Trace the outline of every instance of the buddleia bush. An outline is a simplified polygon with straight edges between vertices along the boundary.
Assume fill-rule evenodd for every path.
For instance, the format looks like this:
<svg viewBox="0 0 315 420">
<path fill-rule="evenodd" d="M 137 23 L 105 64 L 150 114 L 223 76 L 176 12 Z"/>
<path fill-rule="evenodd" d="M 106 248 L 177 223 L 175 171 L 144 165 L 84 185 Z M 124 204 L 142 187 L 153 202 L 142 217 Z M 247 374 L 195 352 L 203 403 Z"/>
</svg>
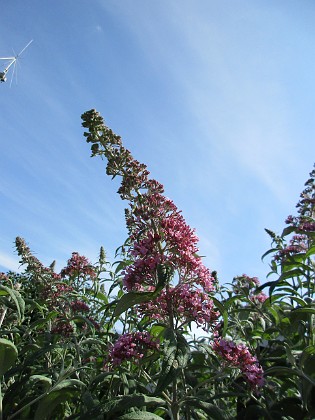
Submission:
<svg viewBox="0 0 315 420">
<path fill-rule="evenodd" d="M 118 194 L 126 202 L 125 219 L 128 239 L 117 249 L 114 263 L 108 263 L 103 247 L 96 263 L 92 264 L 85 256 L 73 252 L 64 268 L 57 273 L 54 262 L 47 268 L 34 256 L 26 242 L 21 238 L 16 238 L 16 248 L 24 271 L 20 274 L 11 272 L 0 275 L 0 326 L 1 418 L 20 419 L 183 419 L 312 419 L 315 415 L 314 271 L 315 233 L 314 210 L 314 170 L 298 203 L 297 216 L 289 216 L 286 227 L 280 235 L 268 230 L 273 246 L 264 256 L 270 258 L 270 275 L 261 282 L 253 275 L 239 274 L 228 284 L 221 285 L 218 273 L 206 267 L 199 255 L 198 238 L 174 203 L 165 196 L 163 185 L 150 177 L 147 167 L 135 159 L 94 109 L 82 115 L 85 139 L 91 144 L 92 155 L 106 160 L 106 174 L 120 179 Z M 199 336 L 192 335 L 195 326 L 199 327 Z"/>
</svg>

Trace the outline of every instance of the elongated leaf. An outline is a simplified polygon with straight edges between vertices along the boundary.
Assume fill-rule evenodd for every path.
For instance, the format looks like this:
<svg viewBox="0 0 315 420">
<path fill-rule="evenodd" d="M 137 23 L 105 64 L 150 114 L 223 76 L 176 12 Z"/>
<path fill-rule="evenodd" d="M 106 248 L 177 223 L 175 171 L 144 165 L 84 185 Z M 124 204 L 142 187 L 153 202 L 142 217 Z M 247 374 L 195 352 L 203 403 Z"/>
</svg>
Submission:
<svg viewBox="0 0 315 420">
<path fill-rule="evenodd" d="M 223 327 L 221 335 L 224 337 L 228 327 L 228 314 L 225 308 L 222 304 L 222 303 L 217 300 L 216 298 L 212 297 L 211 298 L 215 305 L 219 310 L 223 319 Z"/>
<path fill-rule="evenodd" d="M 93 289 L 89 289 L 84 292 L 89 295 L 94 297 L 95 298 L 102 301 L 106 304 L 108 304 L 108 296 L 102 292 L 100 291 L 99 290 L 96 294 Z"/>
<path fill-rule="evenodd" d="M 116 397 L 112 398 L 109 402 L 105 404 L 101 404 L 97 407 L 89 411 L 82 416 L 81 417 L 82 420 L 88 418 L 89 415 L 91 419 L 96 415 L 105 414 L 107 419 L 116 420 L 120 412 L 121 416 L 123 413 L 131 408 L 139 408 L 146 407 L 148 408 L 158 406 L 164 406 L 165 402 L 163 399 L 155 397 L 150 397 L 143 394 L 131 394 L 133 395 L 128 395 Z"/>
<path fill-rule="evenodd" d="M 209 417 L 209 419 L 216 420 L 225 420 L 229 418 L 229 417 L 225 416 L 227 415 L 215 405 L 198 399 L 196 398 L 187 398 L 186 402 L 189 407 L 195 407 L 200 409 L 204 411 Z"/>
<path fill-rule="evenodd" d="M 6 339 L 0 338 L 0 376 L 1 376 L 11 368 L 15 362 L 18 356 L 18 352 L 16 346 L 10 341 Z"/>
<path fill-rule="evenodd" d="M 153 413 L 141 411 L 136 411 L 138 412 L 134 412 L 126 414 L 117 418 L 120 420 L 160 420 L 163 418 Z"/>
<path fill-rule="evenodd" d="M 315 314 L 315 308 L 305 307 L 303 308 L 299 308 L 295 309 L 290 313 L 293 314 L 302 313 Z"/>
<path fill-rule="evenodd" d="M 19 292 L 6 286 L 2 285 L 0 285 L 0 295 L 9 295 L 13 301 L 16 307 L 19 321 L 22 322 L 24 318 L 25 304 L 25 303 Z"/>
<path fill-rule="evenodd" d="M 282 238 L 290 234 L 295 231 L 296 228 L 293 226 L 287 226 L 289 227 L 284 228 L 282 233 L 281 236 Z"/>
<path fill-rule="evenodd" d="M 67 401 L 71 402 L 76 395 L 80 393 L 81 388 L 85 386 L 83 382 L 75 379 L 68 379 L 61 381 L 58 385 L 53 386 L 52 390 L 45 395 L 40 401 L 35 414 L 34 420 L 48 420 L 56 418 L 55 413 L 62 403 Z"/>
<path fill-rule="evenodd" d="M 315 378 L 315 346 L 311 345 L 311 346 L 306 347 L 303 351 L 300 357 L 300 365 L 303 372 L 306 375 L 314 380 Z"/>
<path fill-rule="evenodd" d="M 85 387 L 85 385 L 82 381 L 75 379 L 64 379 L 58 384 L 53 387 L 53 392 L 58 391 L 65 388 L 70 389 L 74 388 L 76 389 L 80 388 Z"/>
<path fill-rule="evenodd" d="M 186 340 L 182 334 L 176 332 L 170 328 L 166 328 L 164 332 L 164 357 L 162 365 L 161 373 L 159 377 L 158 382 L 154 394 L 159 395 L 172 381 L 176 379 L 181 370 L 185 368 L 189 359 L 190 353 L 190 349 L 188 344 Z"/>
<path fill-rule="evenodd" d="M 281 366 L 276 366 L 274 367 L 269 368 L 265 371 L 265 375 L 267 375 L 274 376 L 275 374 L 280 375 L 285 375 L 298 376 L 305 379 L 311 384 L 315 387 L 315 379 L 314 379 L 308 375 L 301 371 L 296 369 L 292 369 L 287 367 Z"/>
<path fill-rule="evenodd" d="M 315 254 L 315 245 L 314 245 L 310 247 L 306 253 L 306 258 L 307 258 Z"/>
<path fill-rule="evenodd" d="M 273 248 L 269 250 L 262 255 L 261 260 L 263 261 L 265 257 L 271 253 L 276 253 L 274 252 L 278 251 L 278 248 Z"/>
<path fill-rule="evenodd" d="M 34 420 L 53 420 L 57 418 L 64 418 L 64 413 L 59 413 L 58 417 L 56 415 L 56 411 L 61 408 L 62 403 L 69 402 L 75 397 L 78 392 L 77 390 L 69 390 L 65 389 L 50 393 L 40 400 L 38 407 L 35 413 Z"/>
<path fill-rule="evenodd" d="M 33 375 L 29 377 L 28 381 L 28 385 L 31 387 L 40 385 L 42 389 L 42 392 L 48 391 L 51 388 L 52 382 L 51 378 L 49 378 L 43 375 Z"/>
<path fill-rule="evenodd" d="M 154 292 L 130 292 L 128 293 L 123 295 L 119 301 L 115 309 L 114 313 L 114 317 L 118 317 L 124 312 L 135 305 L 143 303 L 152 300 L 155 296 Z"/>
</svg>

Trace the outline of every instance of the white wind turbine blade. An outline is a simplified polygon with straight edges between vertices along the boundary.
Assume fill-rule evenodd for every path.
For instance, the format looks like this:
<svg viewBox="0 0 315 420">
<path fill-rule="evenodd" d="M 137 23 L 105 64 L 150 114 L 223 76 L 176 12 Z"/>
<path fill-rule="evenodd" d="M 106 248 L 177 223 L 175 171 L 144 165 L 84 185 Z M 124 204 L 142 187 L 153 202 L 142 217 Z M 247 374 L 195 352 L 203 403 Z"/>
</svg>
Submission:
<svg viewBox="0 0 315 420">
<path fill-rule="evenodd" d="M 11 88 L 14 76 L 15 74 L 16 78 L 16 85 L 17 83 L 17 69 L 16 65 L 17 61 L 16 59 L 13 66 L 13 69 L 10 82 L 10 88 Z"/>
<path fill-rule="evenodd" d="M 33 41 L 32 39 L 19 53 L 15 58 L 19 57 L 26 49 Z"/>
</svg>

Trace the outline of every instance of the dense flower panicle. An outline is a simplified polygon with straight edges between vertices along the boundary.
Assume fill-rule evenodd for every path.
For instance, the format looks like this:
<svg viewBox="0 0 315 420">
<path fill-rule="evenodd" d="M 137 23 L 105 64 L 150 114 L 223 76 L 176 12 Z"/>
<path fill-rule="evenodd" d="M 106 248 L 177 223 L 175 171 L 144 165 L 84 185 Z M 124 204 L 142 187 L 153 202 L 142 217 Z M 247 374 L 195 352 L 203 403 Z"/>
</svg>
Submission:
<svg viewBox="0 0 315 420">
<path fill-rule="evenodd" d="M 64 283 L 52 283 L 52 282 L 46 285 L 45 285 L 41 293 L 41 297 L 42 299 L 46 299 L 53 302 L 53 303 L 57 303 L 58 299 L 58 298 L 63 297 L 70 293 L 74 291 L 73 287 L 68 285 Z"/>
<path fill-rule="evenodd" d="M 237 276 L 233 278 L 233 293 L 240 295 L 244 295 L 249 298 L 250 301 L 256 305 L 261 305 L 267 299 L 267 295 L 262 292 L 257 292 L 257 288 L 260 284 L 258 277 L 251 277 L 246 274 L 241 275 L 243 276 Z"/>
<path fill-rule="evenodd" d="M 219 338 L 214 340 L 213 346 L 213 350 L 220 356 L 230 365 L 240 369 L 242 373 L 245 377 L 247 381 L 254 390 L 263 386 L 265 382 L 263 375 L 263 369 L 259 364 L 257 358 L 251 354 L 248 348 L 243 344 L 237 344 L 232 341 L 227 341 Z"/>
<path fill-rule="evenodd" d="M 88 276 L 91 278 L 95 278 L 97 275 L 94 268 L 93 267 L 89 261 L 85 256 L 81 256 L 78 252 L 73 252 L 71 257 L 68 261 L 67 266 L 63 269 L 61 271 L 61 277 L 67 277 L 65 276 L 76 277 L 81 277 Z"/>
<path fill-rule="evenodd" d="M 264 303 L 268 298 L 268 297 L 265 293 L 261 292 L 260 293 L 249 296 L 249 298 L 254 304 L 258 305 Z"/>
<path fill-rule="evenodd" d="M 17 237 L 15 241 L 15 245 L 18 253 L 21 259 L 20 262 L 23 265 L 27 265 L 26 272 L 31 271 L 37 271 L 39 274 L 44 268 L 43 264 L 34 256 L 32 254 L 30 249 L 26 244 L 25 240 L 21 237 Z"/>
<path fill-rule="evenodd" d="M 136 332 L 134 333 L 128 333 L 121 336 L 112 347 L 109 352 L 109 362 L 116 366 L 121 364 L 122 362 L 130 360 L 141 360 L 145 355 L 148 350 L 155 350 L 159 348 L 159 344 L 157 340 L 153 339 L 148 332 Z"/>
<path fill-rule="evenodd" d="M 93 318 L 89 316 L 87 318 L 93 325 L 96 330 L 100 330 L 101 328 L 100 324 Z"/>
<path fill-rule="evenodd" d="M 127 291 L 144 289 L 156 285 L 156 270 L 158 265 L 164 263 L 177 271 L 181 281 L 190 283 L 196 282 L 208 291 L 213 291 L 213 279 L 209 270 L 204 267 L 200 258 L 197 254 L 198 250 L 197 246 L 198 240 L 193 229 L 189 227 L 173 202 L 163 195 L 164 189 L 162 185 L 155 180 L 150 180 L 147 167 L 134 159 L 129 151 L 122 146 L 121 138 L 113 133 L 104 123 L 102 118 L 94 109 L 82 115 L 83 125 L 90 130 L 84 134 L 88 142 L 92 143 L 92 156 L 103 155 L 107 158 L 107 173 L 114 176 L 119 175 L 123 178 L 119 192 L 122 198 L 130 201 L 130 210 L 126 210 L 126 221 L 130 239 L 133 243 L 129 253 L 134 262 L 125 272 L 124 286 Z"/>
<path fill-rule="evenodd" d="M 296 254 L 302 253 L 307 251 L 308 247 L 308 239 L 306 235 L 304 234 L 299 234 L 297 235 L 293 235 L 289 242 L 289 244 L 278 251 L 274 257 L 275 261 L 280 261 L 287 257 L 292 256 Z"/>
<path fill-rule="evenodd" d="M 85 316 L 88 321 L 92 324 L 95 330 L 101 330 L 101 326 L 100 325 L 93 317 L 89 316 Z M 82 330 L 86 331 L 90 329 L 91 327 L 91 325 L 87 325 L 89 324 L 85 322 L 82 326 L 81 325 Z"/>
<path fill-rule="evenodd" d="M 77 301 L 71 302 L 71 308 L 73 312 L 89 312 L 90 310 L 89 306 L 84 302 L 82 301 Z"/>
<path fill-rule="evenodd" d="M 314 232 L 315 230 L 315 174 L 315 168 L 310 174 L 310 178 L 305 184 L 305 189 L 301 194 L 301 198 L 297 205 L 298 211 L 299 216 L 295 216 L 289 215 L 285 222 L 293 227 L 297 230 L 303 233 Z"/>
<path fill-rule="evenodd" d="M 53 334 L 59 334 L 65 337 L 69 337 L 74 331 L 74 329 L 72 325 L 67 321 L 59 319 L 58 318 L 55 322 L 54 326 L 52 327 L 51 332 Z"/>
<path fill-rule="evenodd" d="M 127 213 L 127 223 L 130 233 L 130 238 L 135 241 L 130 250 L 130 254 L 135 260 L 133 264 L 126 270 L 124 281 L 124 285 L 127 290 L 141 290 L 141 283 L 151 286 L 156 284 L 156 270 L 158 265 L 164 263 L 177 271 L 181 280 L 190 283 L 198 282 L 207 292 L 214 291 L 214 280 L 210 271 L 203 264 L 201 258 L 197 255 L 198 249 L 196 245 L 199 242 L 194 230 L 189 227 L 173 202 L 167 198 L 159 194 L 146 194 L 141 197 L 141 205 L 136 207 L 132 212 Z"/>
<path fill-rule="evenodd" d="M 194 322 L 199 326 L 206 330 L 215 324 L 218 318 L 219 313 L 215 311 L 212 299 L 200 289 L 194 288 L 188 284 L 180 284 L 175 287 L 170 287 L 167 291 L 163 290 L 159 296 L 153 301 L 147 302 L 139 305 L 138 310 L 141 315 L 147 316 L 160 321 L 168 321 L 170 315 L 169 310 L 170 306 L 172 309 L 172 315 L 175 319 L 176 326 L 181 326 Z"/>
<path fill-rule="evenodd" d="M 1 272 L 0 273 L 0 283 L 3 283 L 1 284 L 9 282 L 9 278 L 8 277 L 5 273 Z"/>
<path fill-rule="evenodd" d="M 249 293 L 256 289 L 256 287 L 260 285 L 259 279 L 256 277 L 251 277 L 246 274 L 241 275 L 243 276 L 237 276 L 233 278 L 233 289 L 234 293 L 239 294 L 245 293 L 243 292 Z"/>
</svg>

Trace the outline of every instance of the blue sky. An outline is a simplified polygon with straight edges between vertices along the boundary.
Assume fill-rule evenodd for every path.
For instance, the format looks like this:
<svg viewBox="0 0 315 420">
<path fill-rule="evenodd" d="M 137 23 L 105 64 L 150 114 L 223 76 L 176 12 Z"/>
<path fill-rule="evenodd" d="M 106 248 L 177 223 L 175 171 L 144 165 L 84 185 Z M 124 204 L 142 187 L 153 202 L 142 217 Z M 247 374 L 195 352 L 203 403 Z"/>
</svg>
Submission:
<svg viewBox="0 0 315 420">
<path fill-rule="evenodd" d="M 124 206 L 116 192 L 119 184 L 105 176 L 105 162 L 90 158 L 90 150 L 83 137 L 80 114 L 95 107 L 114 131 L 122 136 L 125 145 L 137 159 L 147 164 L 152 176 L 164 184 L 166 193 L 182 211 L 189 224 L 195 228 L 200 239 L 200 252 L 208 266 L 218 272 L 221 282 L 230 282 L 235 275 L 246 273 L 264 280 L 268 270 L 268 261 L 262 264 L 260 257 L 269 248 L 270 242 L 264 228 L 281 232 L 287 215 L 293 213 L 301 191 L 314 162 L 315 100 L 315 2 L 300 0 L 271 1 L 183 0 L 74 0 L 47 2 L 40 0 L 2 0 L 0 23 L 0 57 L 12 55 L 12 48 L 18 52 L 33 38 L 33 42 L 20 59 L 17 81 L 0 85 L 1 110 L 0 117 L 0 224 L 0 270 L 18 269 L 18 261 L 13 244 L 16 235 L 24 237 L 38 258 L 48 265 L 56 258 L 58 269 L 62 268 L 74 250 L 95 261 L 102 244 L 110 257 L 125 238 Z"/>
</svg>

